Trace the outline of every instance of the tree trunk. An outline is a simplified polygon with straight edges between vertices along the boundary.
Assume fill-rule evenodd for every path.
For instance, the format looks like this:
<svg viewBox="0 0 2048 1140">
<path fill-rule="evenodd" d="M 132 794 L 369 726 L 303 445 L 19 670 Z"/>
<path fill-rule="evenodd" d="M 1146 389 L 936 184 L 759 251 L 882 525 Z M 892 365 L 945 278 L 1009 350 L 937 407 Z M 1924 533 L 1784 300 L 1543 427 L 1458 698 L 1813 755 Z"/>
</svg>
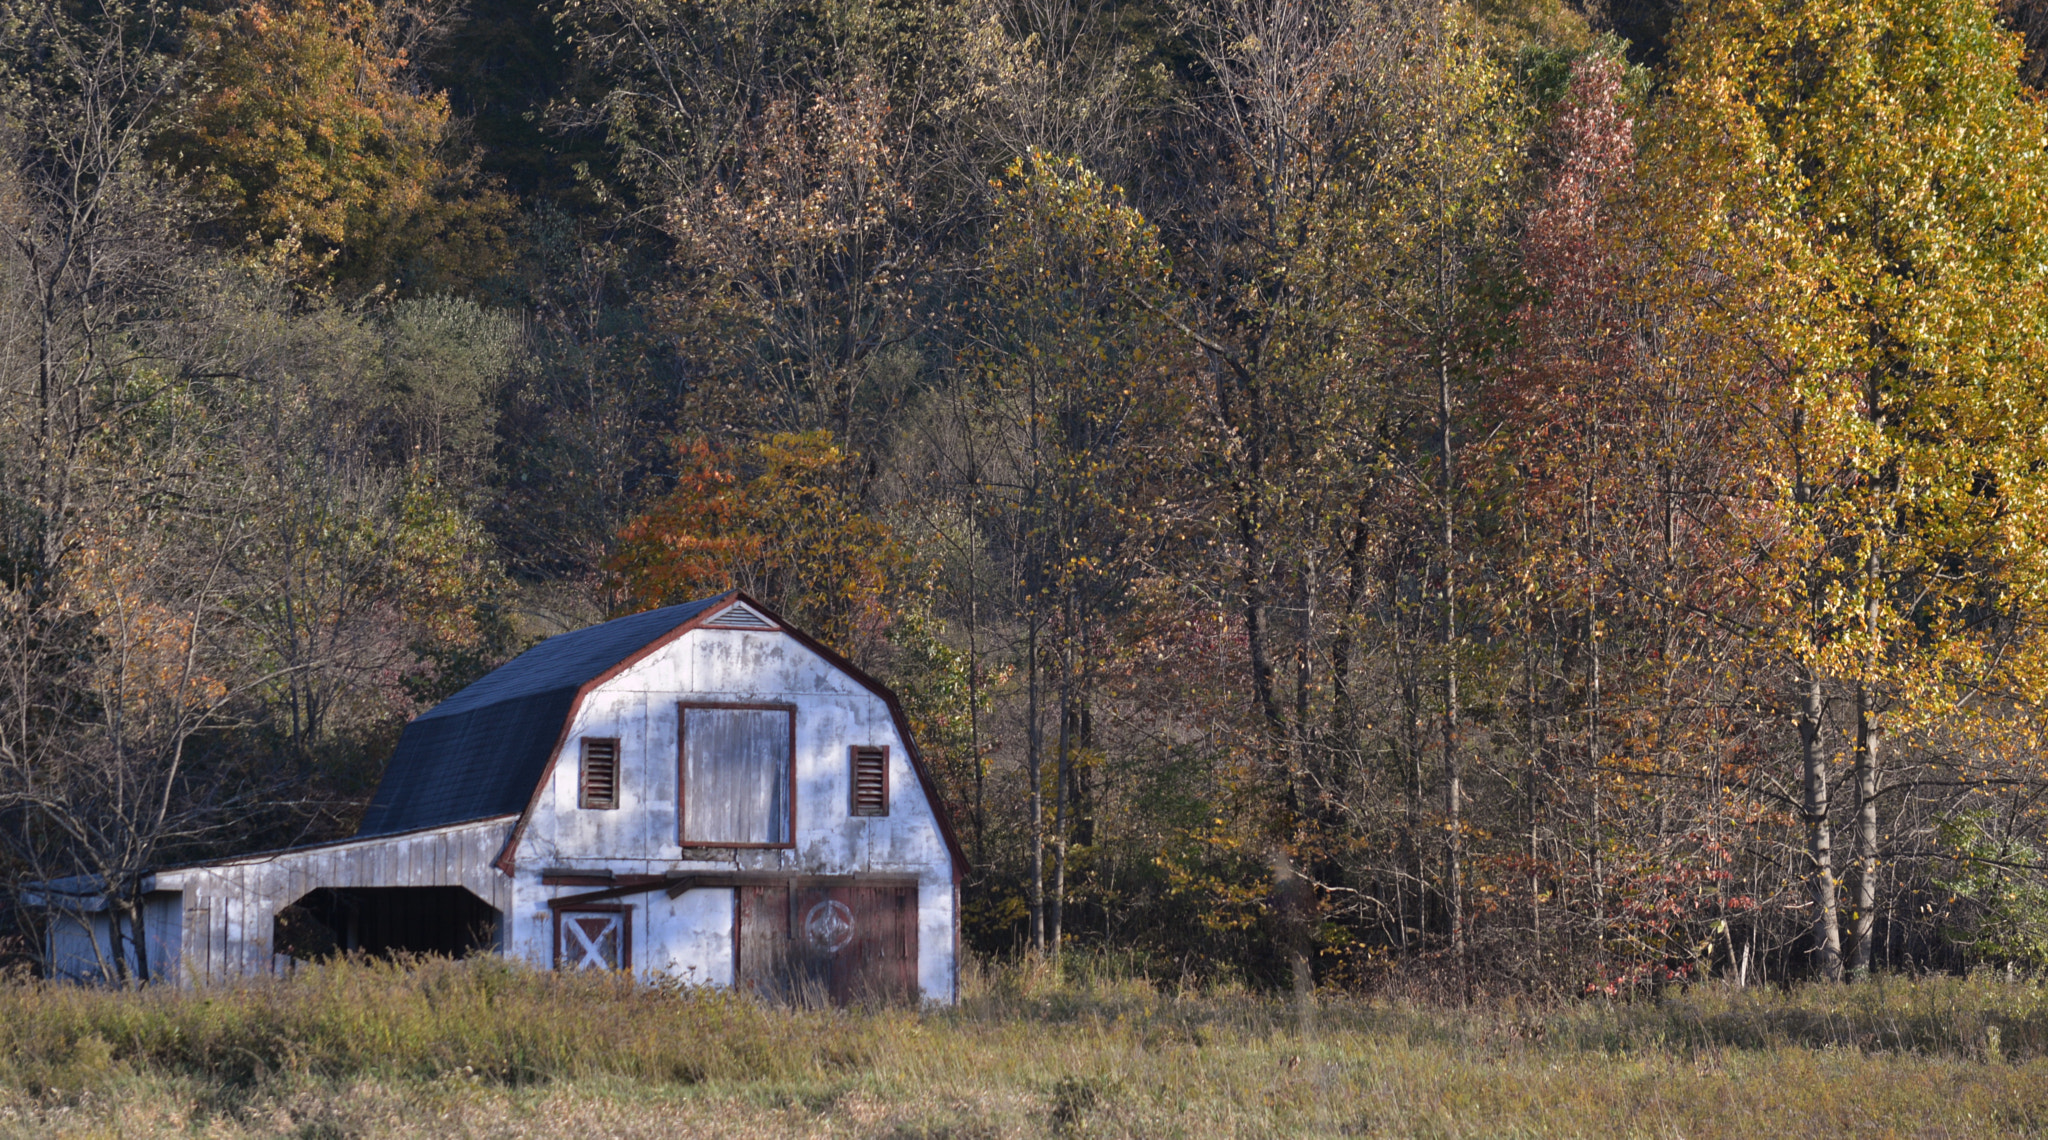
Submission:
<svg viewBox="0 0 2048 1140">
<path fill-rule="evenodd" d="M 1455 288 L 1456 256 L 1452 244 L 1447 176 L 1449 154 L 1439 149 L 1434 174 L 1435 310 L 1433 331 L 1436 349 L 1438 438 L 1440 452 L 1441 550 L 1443 559 L 1441 611 L 1442 695 L 1442 767 L 1446 818 L 1445 894 L 1451 951 L 1462 959 L 1465 949 L 1463 886 L 1462 758 L 1459 746 L 1459 704 L 1456 517 L 1457 482 L 1453 434 L 1453 394 L 1448 360 L 1456 330 Z M 1450 135 L 1444 120 L 1447 46 L 1444 5 L 1436 4 L 1428 12 L 1434 44 L 1431 72 L 1435 146 L 1444 148 Z"/>
<path fill-rule="evenodd" d="M 1413 640 L 1401 638 L 1409 643 L 1406 652 L 1397 644 L 1397 655 L 1400 659 L 1402 703 L 1404 723 L 1403 743 L 1407 764 L 1405 806 L 1402 836 L 1402 870 L 1414 888 L 1413 922 L 1404 904 L 1401 914 L 1401 948 L 1408 950 L 1410 932 L 1420 933 L 1427 929 L 1426 858 L 1423 835 L 1424 821 L 1426 732 L 1423 725 L 1421 689 L 1416 675 L 1420 665 Z M 1397 609 L 1394 615 L 1394 628 L 1399 639 L 1404 618 Z"/>
<path fill-rule="evenodd" d="M 131 895 L 132 903 L 130 926 L 135 952 L 134 976 L 139 983 L 148 983 L 151 979 L 151 974 L 147 941 L 147 916 L 146 905 L 138 885 Z"/>
<path fill-rule="evenodd" d="M 1525 745 L 1527 754 L 1526 788 L 1527 832 L 1529 862 L 1530 920 L 1531 951 L 1540 967 L 1542 959 L 1542 933 L 1540 859 L 1540 820 L 1542 755 L 1539 738 L 1538 703 L 1534 615 L 1524 612 L 1524 660 L 1523 664 Z"/>
<path fill-rule="evenodd" d="M 1310 930 L 1309 913 L 1309 886 L 1283 848 L 1275 847 L 1270 855 L 1282 942 L 1285 947 L 1296 1004 L 1299 1030 L 1305 1034 L 1312 1027 L 1314 982 L 1308 951 Z"/>
<path fill-rule="evenodd" d="M 1859 680 L 1857 695 L 1858 739 L 1855 764 L 1856 806 L 1855 860 L 1857 871 L 1857 888 L 1851 916 L 1853 927 L 1853 956 L 1850 967 L 1852 976 L 1860 978 L 1869 975 L 1872 963 L 1872 942 L 1879 873 L 1877 800 L 1880 736 L 1868 686 Z"/>
<path fill-rule="evenodd" d="M 1059 728 L 1056 755 L 1056 777 L 1053 839 L 1054 847 L 1054 878 L 1051 894 L 1048 944 L 1052 953 L 1057 954 L 1062 950 L 1064 898 L 1069 840 L 1069 807 L 1072 783 L 1072 724 L 1073 720 L 1071 626 L 1068 635 L 1069 645 L 1064 652 L 1058 699 Z"/>
<path fill-rule="evenodd" d="M 1835 871 L 1833 860 L 1829 812 L 1827 759 L 1823 750 L 1824 704 L 1821 678 L 1810 674 L 1803 679 L 1798 728 L 1801 736 L 1804 783 L 1804 814 L 1807 829 L 1811 900 L 1816 912 L 1813 923 L 1813 961 L 1818 975 L 1829 982 L 1840 982 L 1843 973 Z"/>
<path fill-rule="evenodd" d="M 1352 675 L 1354 648 L 1353 624 L 1365 599 L 1366 587 L 1365 557 L 1371 532 L 1367 525 L 1365 508 L 1362 503 L 1353 524 L 1352 540 L 1346 545 L 1344 560 L 1345 579 L 1342 609 L 1337 617 L 1331 649 L 1332 704 L 1330 726 L 1330 743 L 1334 755 L 1348 760 L 1356 756 L 1358 747 L 1358 720 Z"/>
<path fill-rule="evenodd" d="M 123 951 L 122 919 L 128 912 L 127 902 L 117 890 L 108 894 L 104 907 L 107 918 L 108 944 L 111 957 L 112 981 L 122 988 L 128 988 L 130 981 L 127 955 Z"/>
<path fill-rule="evenodd" d="M 1039 629 L 1037 617 L 1034 612 L 1027 620 L 1027 775 L 1031 832 L 1030 937 L 1032 951 L 1042 955 L 1046 949 L 1042 759 L 1041 697 L 1038 652 Z"/>
<path fill-rule="evenodd" d="M 1295 706 L 1291 730 L 1288 808 L 1293 815 L 1305 814 L 1320 822 L 1328 791 L 1313 769 L 1311 755 L 1310 689 L 1312 677 L 1312 641 L 1316 600 L 1315 584 L 1317 568 L 1314 558 L 1309 556 L 1300 567 L 1299 627 L 1295 645 Z"/>
<path fill-rule="evenodd" d="M 1588 647 L 1591 658 L 1588 713 L 1588 821 L 1587 855 L 1590 882 L 1591 906 L 1596 944 L 1601 946 L 1604 961 L 1605 928 L 1605 903 L 1603 829 L 1600 773 L 1602 760 L 1599 727 L 1602 677 L 1597 641 Z M 1593 621 L 1589 612 L 1589 627 Z"/>
<path fill-rule="evenodd" d="M 967 678 L 970 753 L 974 767 L 975 863 L 984 868 L 988 866 L 986 792 L 986 766 L 982 752 L 979 717 L 979 681 L 978 624 L 979 610 L 978 581 L 979 543 L 972 528 L 979 523 L 977 496 L 979 470 L 969 470 L 968 517 L 971 525 L 968 534 L 967 601 Z"/>
<path fill-rule="evenodd" d="M 1463 845 L 1462 820 L 1462 765 L 1458 742 L 1459 720 L 1456 648 L 1457 639 L 1454 483 L 1451 412 L 1452 408 L 1447 352 L 1439 351 L 1439 441 L 1442 453 L 1442 547 L 1444 559 L 1441 608 L 1442 693 L 1444 704 L 1442 723 L 1442 763 L 1446 818 L 1445 879 L 1446 915 L 1453 953 L 1463 954 L 1464 942 L 1462 895 Z"/>
<path fill-rule="evenodd" d="M 1878 830 L 1877 805 L 1880 735 L 1871 687 L 1879 662 L 1879 647 L 1881 564 L 1878 545 L 1874 541 L 1867 549 L 1864 565 L 1864 616 L 1867 645 L 1863 674 L 1856 685 L 1857 744 L 1855 758 L 1856 812 L 1854 859 L 1857 870 L 1857 889 L 1852 911 L 1853 937 L 1852 976 L 1860 978 L 1869 974 L 1878 875 L 1877 854 Z M 1865 415 L 1874 428 L 1883 431 L 1879 370 L 1871 369 L 1866 377 Z"/>
<path fill-rule="evenodd" d="M 1588 665 L 1587 717 L 1588 805 L 1589 830 L 1587 854 L 1595 938 L 1604 969 L 1605 921 L 1604 849 L 1601 799 L 1603 664 L 1599 622 L 1598 577 L 1594 570 L 1596 553 L 1593 547 L 1592 489 L 1590 477 L 1585 488 L 1583 503 L 1586 550 L 1586 619 L 1585 636 Z"/>
<path fill-rule="evenodd" d="M 1240 503 L 1238 510 L 1238 527 L 1245 552 L 1245 563 L 1242 576 L 1248 649 L 1254 686 L 1254 697 L 1274 747 L 1282 752 L 1280 759 L 1283 764 L 1287 738 L 1285 720 L 1277 695 L 1275 666 L 1272 659 L 1267 593 L 1269 569 L 1263 540 L 1249 504 Z"/>
</svg>

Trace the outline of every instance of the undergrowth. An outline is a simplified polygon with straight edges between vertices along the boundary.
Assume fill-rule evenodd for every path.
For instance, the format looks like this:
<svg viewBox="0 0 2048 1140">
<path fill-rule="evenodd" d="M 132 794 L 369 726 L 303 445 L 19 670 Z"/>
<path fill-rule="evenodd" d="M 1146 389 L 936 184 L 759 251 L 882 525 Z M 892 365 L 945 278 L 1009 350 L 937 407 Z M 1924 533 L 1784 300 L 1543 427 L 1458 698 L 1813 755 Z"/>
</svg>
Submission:
<svg viewBox="0 0 2048 1140">
<path fill-rule="evenodd" d="M 280 1076 L 434 1078 L 454 1074 L 508 1085 L 599 1075 L 688 1084 L 714 1080 L 774 1080 L 865 1065 L 872 1047 L 844 1015 L 773 1009 L 723 991 L 640 984 L 618 975 L 538 971 L 492 959 L 428 959 L 409 963 L 345 960 L 304 970 L 294 977 L 188 991 L 158 988 L 127 992 L 64 985 L 18 984 L 0 988 L 0 1083 L 37 1095 L 85 1088 L 118 1069 L 149 1069 L 242 1087 Z"/>
<path fill-rule="evenodd" d="M 1074 957 L 1061 964 L 971 965 L 956 1009 L 780 1009 L 729 993 L 531 970 L 497 961 L 335 962 L 283 979 L 204 989 L 125 992 L 28 983 L 0 984 L 0 1135 L 221 1133 L 228 1136 L 522 1135 L 531 1121 L 577 1122 L 616 1135 L 709 1134 L 915 1136 L 1092 1135 L 1745 1135 L 1761 1124 L 1804 1130 L 1877 1122 L 1876 1134 L 2029 1135 L 2048 1123 L 2048 988 L 1998 977 L 1880 978 L 1851 986 L 1756 990 L 1704 985 L 1631 1001 L 1538 1002 L 1503 999 L 1466 1007 L 1329 994 L 1308 1005 L 1241 987 L 1167 988 L 1114 960 Z"/>
</svg>

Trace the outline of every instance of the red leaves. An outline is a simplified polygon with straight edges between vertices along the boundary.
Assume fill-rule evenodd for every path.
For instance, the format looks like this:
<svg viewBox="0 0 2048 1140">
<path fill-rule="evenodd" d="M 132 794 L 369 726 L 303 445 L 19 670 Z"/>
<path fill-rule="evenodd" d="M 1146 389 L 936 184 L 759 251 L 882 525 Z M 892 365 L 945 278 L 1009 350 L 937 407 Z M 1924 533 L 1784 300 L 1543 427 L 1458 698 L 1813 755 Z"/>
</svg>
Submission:
<svg viewBox="0 0 2048 1140">
<path fill-rule="evenodd" d="M 764 539 L 750 528 L 755 520 L 734 476 L 706 441 L 699 439 L 679 445 L 679 471 L 674 489 L 620 531 L 620 549 L 608 565 L 634 610 L 717 593 L 729 587 L 737 564 L 759 556 Z"/>
<path fill-rule="evenodd" d="M 607 565 L 626 611 L 640 610 L 743 587 L 849 654 L 879 638 L 891 620 L 885 602 L 905 554 L 890 527 L 863 511 L 855 483 L 859 467 L 833 443 L 828 431 L 768 435 L 741 447 L 721 450 L 701 439 L 680 444 L 676 486 L 620 531 L 620 548 Z M 757 472 L 743 483 L 738 472 L 745 467 Z"/>
</svg>

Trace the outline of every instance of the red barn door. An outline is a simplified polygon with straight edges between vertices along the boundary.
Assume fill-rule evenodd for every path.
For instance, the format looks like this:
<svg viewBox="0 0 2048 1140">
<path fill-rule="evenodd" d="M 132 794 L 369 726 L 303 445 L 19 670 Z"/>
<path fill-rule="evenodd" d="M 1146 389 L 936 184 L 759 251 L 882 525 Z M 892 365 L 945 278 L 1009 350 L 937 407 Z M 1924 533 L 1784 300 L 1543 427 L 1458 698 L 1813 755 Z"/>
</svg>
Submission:
<svg viewBox="0 0 2048 1140">
<path fill-rule="evenodd" d="M 789 885 L 738 887 L 736 970 L 739 986 L 765 996 L 811 1004 L 915 999 L 917 992 L 917 888 L 914 882 L 859 880 L 850 884 L 808 885 L 798 879 Z"/>
</svg>

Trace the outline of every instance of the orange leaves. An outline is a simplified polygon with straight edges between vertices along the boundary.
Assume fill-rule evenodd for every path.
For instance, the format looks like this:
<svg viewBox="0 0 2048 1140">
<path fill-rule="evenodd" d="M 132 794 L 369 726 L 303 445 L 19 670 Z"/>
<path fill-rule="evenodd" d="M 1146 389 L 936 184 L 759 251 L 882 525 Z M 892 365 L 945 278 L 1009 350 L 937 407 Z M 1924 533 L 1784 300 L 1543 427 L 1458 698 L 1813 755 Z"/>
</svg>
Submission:
<svg viewBox="0 0 2048 1140">
<path fill-rule="evenodd" d="M 79 534 L 77 554 L 68 571 L 73 603 L 90 619 L 101 650 L 91 661 L 87 683 L 136 728 L 158 717 L 182 718 L 217 705 L 229 692 L 226 683 L 204 672 L 196 643 L 199 634 L 194 613 L 165 604 L 148 580 L 151 561 L 162 553 L 138 548 L 133 539 L 98 529 L 88 529 Z"/>
<path fill-rule="evenodd" d="M 721 459 L 702 438 L 679 446 L 680 471 L 673 490 L 620 531 L 621 548 L 609 566 L 635 609 L 718 593 L 731 585 L 738 565 L 758 559 L 766 539 L 748 528 L 755 521 L 736 478 L 720 466 Z"/>
<path fill-rule="evenodd" d="M 886 601 L 906 555 L 889 525 L 864 512 L 855 485 L 859 467 L 822 432 L 770 434 L 736 449 L 719 449 L 700 439 L 679 445 L 680 470 L 674 488 L 621 530 L 619 551 L 606 566 L 629 611 L 710 595 L 735 586 L 745 588 L 848 654 L 873 645 L 891 623 Z M 743 481 L 737 471 L 755 472 Z"/>
</svg>

